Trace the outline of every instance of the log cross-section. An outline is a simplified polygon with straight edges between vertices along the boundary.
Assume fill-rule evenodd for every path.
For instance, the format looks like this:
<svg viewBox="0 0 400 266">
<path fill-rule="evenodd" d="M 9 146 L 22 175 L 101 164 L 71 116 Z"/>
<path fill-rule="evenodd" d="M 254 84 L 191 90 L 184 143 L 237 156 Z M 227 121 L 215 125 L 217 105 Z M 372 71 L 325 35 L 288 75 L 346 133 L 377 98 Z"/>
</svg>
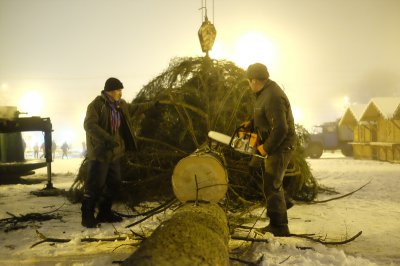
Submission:
<svg viewBox="0 0 400 266">
<path fill-rule="evenodd" d="M 223 155 L 210 151 L 204 151 L 200 150 L 180 160 L 174 169 L 172 177 L 172 185 L 174 193 L 178 200 L 184 203 L 190 201 L 196 201 L 217 202 L 224 198 L 228 187 L 228 176 L 225 164 L 224 163 Z"/>
</svg>

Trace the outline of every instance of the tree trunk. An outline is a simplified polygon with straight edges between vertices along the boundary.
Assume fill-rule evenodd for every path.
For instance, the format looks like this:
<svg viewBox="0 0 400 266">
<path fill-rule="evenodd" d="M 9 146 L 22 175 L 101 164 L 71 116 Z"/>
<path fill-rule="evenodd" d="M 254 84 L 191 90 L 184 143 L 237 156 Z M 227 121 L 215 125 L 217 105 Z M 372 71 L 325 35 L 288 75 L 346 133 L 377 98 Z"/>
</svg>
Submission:
<svg viewBox="0 0 400 266">
<path fill-rule="evenodd" d="M 192 203 L 186 203 L 184 206 L 177 210 L 171 218 L 160 225 L 149 238 L 145 240 L 142 244 L 129 258 L 124 261 L 122 265 L 186 265 L 190 266 L 197 265 L 229 265 L 228 243 L 229 237 L 228 223 L 225 213 L 217 204 L 211 203 L 201 203 L 197 206 Z"/>
</svg>

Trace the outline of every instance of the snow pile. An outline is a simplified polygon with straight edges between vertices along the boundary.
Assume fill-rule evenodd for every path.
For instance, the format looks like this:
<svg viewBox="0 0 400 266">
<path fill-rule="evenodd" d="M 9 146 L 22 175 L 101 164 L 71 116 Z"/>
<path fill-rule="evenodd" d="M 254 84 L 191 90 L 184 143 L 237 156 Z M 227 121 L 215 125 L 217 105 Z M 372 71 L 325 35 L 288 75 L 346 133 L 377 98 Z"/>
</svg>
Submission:
<svg viewBox="0 0 400 266">
<path fill-rule="evenodd" d="M 385 162 L 356 160 L 344 157 L 336 153 L 325 153 L 321 159 L 309 160 L 312 170 L 320 185 L 338 192 L 342 195 L 351 192 L 369 182 L 364 188 L 348 197 L 320 204 L 298 204 L 288 211 L 291 233 L 311 234 L 335 241 L 341 241 L 363 231 L 361 236 L 348 244 L 335 246 L 327 246 L 297 237 L 275 238 L 267 234 L 270 243 L 257 243 L 248 246 L 248 260 L 254 262 L 262 257 L 260 265 L 400 265 L 400 210 L 400 184 L 399 179 L 400 165 Z M 27 180 L 40 180 L 42 183 L 30 184 L 0 185 L 0 219 L 9 218 L 9 213 L 20 215 L 34 212 L 44 213 L 56 210 L 53 214 L 59 214 L 62 218 L 29 224 L 26 228 L 8 232 L 0 231 L 0 265 L 113 265 L 112 262 L 124 260 L 134 251 L 138 242 L 134 240 L 107 242 L 81 242 L 84 237 L 114 237 L 118 234 L 131 234 L 130 229 L 140 234 L 149 234 L 167 215 L 162 213 L 132 228 L 124 227 L 143 217 L 126 219 L 121 223 L 113 224 L 103 224 L 101 228 L 87 229 L 80 226 L 80 204 L 72 204 L 62 197 L 38 197 L 29 193 L 43 188 L 46 181 L 46 169 L 42 168 Z M 68 189 L 72 182 L 81 162 L 80 158 L 63 160 L 55 160 L 52 170 L 56 174 L 53 178 L 54 186 L 61 189 Z M 36 234 L 36 229 L 47 237 L 72 240 L 66 243 L 42 243 L 32 248 L 30 247 L 41 240 Z M 339 195 L 320 193 L 318 200 L 334 197 Z M 263 226 L 268 221 L 262 220 L 255 227 Z M 121 212 L 127 211 L 121 206 L 117 206 Z"/>
<path fill-rule="evenodd" d="M 314 266 L 321 265 L 355 265 L 372 266 L 378 265 L 364 258 L 356 257 L 350 255 L 346 255 L 344 251 L 339 249 L 327 247 L 321 244 L 313 245 L 314 250 L 306 249 L 304 250 L 300 249 L 298 244 L 288 243 L 284 244 L 281 239 L 277 240 L 271 239 L 271 242 L 266 244 L 256 244 L 253 253 L 257 257 L 264 256 L 261 265 L 275 266 L 282 265 Z"/>
</svg>

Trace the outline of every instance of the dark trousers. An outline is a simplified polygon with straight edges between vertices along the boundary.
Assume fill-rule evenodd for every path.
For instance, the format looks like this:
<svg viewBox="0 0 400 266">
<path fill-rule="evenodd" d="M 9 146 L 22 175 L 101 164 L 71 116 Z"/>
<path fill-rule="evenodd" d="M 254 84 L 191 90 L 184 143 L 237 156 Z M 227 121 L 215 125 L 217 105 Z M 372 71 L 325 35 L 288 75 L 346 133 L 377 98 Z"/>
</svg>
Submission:
<svg viewBox="0 0 400 266">
<path fill-rule="evenodd" d="M 88 161 L 88 169 L 87 178 L 84 183 L 84 197 L 92 199 L 96 201 L 102 198 L 112 201 L 111 200 L 119 193 L 121 181 L 121 173 L 120 162 L 118 158 L 112 162 L 108 163 L 92 160 Z"/>
<path fill-rule="evenodd" d="M 264 160 L 264 192 L 266 196 L 267 215 L 270 219 L 270 223 L 274 225 L 283 225 L 288 223 L 287 213 L 284 190 L 283 187 L 283 180 L 286 169 L 290 161 L 292 154 L 292 150 L 285 150 L 269 156 Z"/>
</svg>

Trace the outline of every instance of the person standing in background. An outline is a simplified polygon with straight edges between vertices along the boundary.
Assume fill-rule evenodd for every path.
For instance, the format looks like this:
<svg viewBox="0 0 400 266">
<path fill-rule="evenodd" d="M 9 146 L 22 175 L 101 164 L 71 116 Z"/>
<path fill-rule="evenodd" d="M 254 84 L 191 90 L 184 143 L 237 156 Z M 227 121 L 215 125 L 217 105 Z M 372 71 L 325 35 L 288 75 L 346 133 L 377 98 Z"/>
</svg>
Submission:
<svg viewBox="0 0 400 266">
<path fill-rule="evenodd" d="M 42 150 L 42 156 L 41 154 L 40 158 L 44 158 L 45 156 L 45 143 L 42 143 L 40 147 L 41 152 Z"/>
<path fill-rule="evenodd" d="M 34 157 L 36 159 L 40 158 L 39 157 L 39 148 L 38 143 L 35 143 L 34 147 L 33 145 Z"/>
<path fill-rule="evenodd" d="M 56 143 L 53 139 L 51 148 L 52 152 L 52 157 L 54 161 L 55 158 L 55 151 L 56 153 L 57 145 Z"/>
<path fill-rule="evenodd" d="M 68 160 L 68 153 L 69 147 L 67 143 L 65 142 L 64 142 L 61 147 L 62 151 L 62 159 L 64 159 L 64 155 Z"/>
</svg>

